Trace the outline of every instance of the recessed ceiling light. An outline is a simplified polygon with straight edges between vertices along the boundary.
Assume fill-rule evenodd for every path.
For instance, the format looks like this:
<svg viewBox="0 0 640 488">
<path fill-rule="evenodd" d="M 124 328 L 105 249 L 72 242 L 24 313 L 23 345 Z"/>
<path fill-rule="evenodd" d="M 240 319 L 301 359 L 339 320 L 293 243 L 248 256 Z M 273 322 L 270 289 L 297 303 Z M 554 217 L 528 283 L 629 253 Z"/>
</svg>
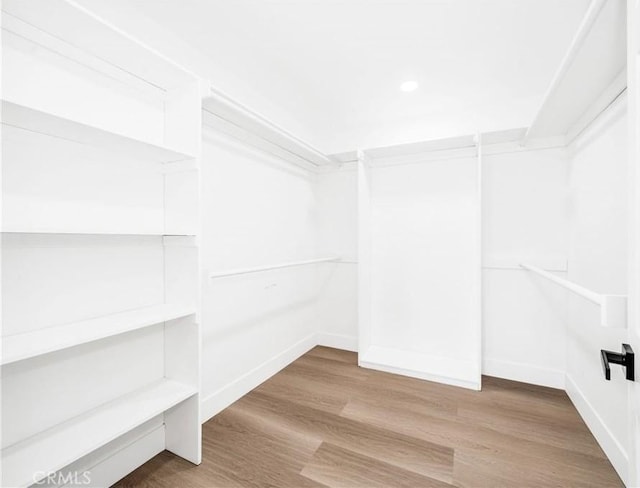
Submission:
<svg viewBox="0 0 640 488">
<path fill-rule="evenodd" d="M 406 92 L 410 92 L 415 91 L 418 87 L 418 83 L 415 81 L 404 81 L 400 86 L 401 91 Z"/>
</svg>

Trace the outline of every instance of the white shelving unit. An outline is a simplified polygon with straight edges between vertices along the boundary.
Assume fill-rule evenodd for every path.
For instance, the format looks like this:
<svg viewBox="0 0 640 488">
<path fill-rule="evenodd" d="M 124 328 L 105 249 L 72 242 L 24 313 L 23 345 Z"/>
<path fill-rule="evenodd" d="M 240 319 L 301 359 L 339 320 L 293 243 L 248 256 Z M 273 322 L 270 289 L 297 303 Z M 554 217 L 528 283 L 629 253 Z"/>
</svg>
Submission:
<svg viewBox="0 0 640 488">
<path fill-rule="evenodd" d="M 2 316 L 2 486 L 29 486 L 50 473 L 74 466 L 95 466 L 95 451 L 109 462 L 109 469 L 97 469 L 93 485 L 109 485 L 128 473 L 133 457 L 140 463 L 165 448 L 196 464 L 201 460 L 200 399 L 199 207 L 202 81 L 188 71 L 71 0 L 5 0 L 2 6 L 3 91 L 2 96 L 3 189 L 2 222 L 3 305 Z"/>
<path fill-rule="evenodd" d="M 196 389 L 172 380 L 162 380 L 157 383 L 120 398 L 3 450 L 4 461 L 3 482 L 4 486 L 26 486 L 39 482 L 49 473 L 54 472 L 122 435 L 157 415 L 161 414 L 197 393 Z M 28 473 L 38 473 L 35 477 Z"/>
</svg>

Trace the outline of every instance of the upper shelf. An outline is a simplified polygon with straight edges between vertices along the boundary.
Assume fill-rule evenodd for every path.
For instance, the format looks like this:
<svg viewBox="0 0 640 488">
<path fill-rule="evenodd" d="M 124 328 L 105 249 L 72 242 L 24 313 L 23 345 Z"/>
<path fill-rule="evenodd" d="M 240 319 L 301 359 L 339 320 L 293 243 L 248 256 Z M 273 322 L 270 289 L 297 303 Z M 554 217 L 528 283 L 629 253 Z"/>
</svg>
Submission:
<svg viewBox="0 0 640 488">
<path fill-rule="evenodd" d="M 434 152 L 437 153 L 454 150 L 474 149 L 478 146 L 474 135 L 465 135 L 462 136 L 408 143 L 382 147 L 370 148 L 365 151 L 367 156 L 372 159 L 385 159 L 394 158 Z"/>
<path fill-rule="evenodd" d="M 541 106 L 532 124 L 523 139 L 525 144 L 534 139 L 564 136 L 568 144 L 578 134 L 626 88 L 625 68 L 626 64 L 626 2 L 619 0 L 592 0 L 565 56 L 546 93 Z"/>
<path fill-rule="evenodd" d="M 169 148 L 135 139 L 76 121 L 3 100 L 2 105 L 2 123 L 7 125 L 72 141 L 79 143 L 98 147 L 123 154 L 130 158 L 154 162 L 167 163 L 192 159 L 195 155 L 173 150 Z"/>
<path fill-rule="evenodd" d="M 80 61 L 84 64 L 106 63 L 113 66 L 125 76 L 132 76 L 158 88 L 168 90 L 196 80 L 196 76 L 188 70 L 71 0 L 3 0 L 2 5 L 2 13 L 24 22 L 26 26 L 35 26 L 46 43 L 63 41 L 64 47 L 60 44 L 57 48 L 63 49 L 69 58 Z M 12 30 L 19 26 L 3 20 L 3 28 Z M 89 63 L 88 56 L 94 59 Z"/>
<path fill-rule="evenodd" d="M 318 150 L 244 106 L 236 102 L 224 94 L 215 89 L 211 88 L 208 96 L 203 99 L 203 120 L 206 125 L 222 130 L 239 139 L 243 140 L 286 159 L 292 159 L 295 164 L 301 163 L 315 167 L 337 164 L 336 162 Z"/>
</svg>

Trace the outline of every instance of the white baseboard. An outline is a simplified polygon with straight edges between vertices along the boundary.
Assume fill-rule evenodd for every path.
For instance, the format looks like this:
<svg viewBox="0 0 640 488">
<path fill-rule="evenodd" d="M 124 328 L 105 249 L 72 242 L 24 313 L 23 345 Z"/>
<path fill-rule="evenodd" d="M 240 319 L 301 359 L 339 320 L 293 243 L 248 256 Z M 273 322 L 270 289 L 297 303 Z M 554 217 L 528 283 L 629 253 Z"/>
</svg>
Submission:
<svg viewBox="0 0 640 488">
<path fill-rule="evenodd" d="M 314 332 L 300 341 L 294 344 L 287 349 L 244 374 L 232 382 L 226 385 L 203 399 L 201 407 L 201 420 L 203 423 L 239 399 L 317 345 L 316 340 L 316 334 Z"/>
<path fill-rule="evenodd" d="M 312 333 L 304 339 L 293 345 L 286 350 L 261 364 L 207 397 L 202 401 L 201 412 L 203 423 L 239 399 L 314 347 L 319 345 L 351 351 L 357 351 L 357 337 L 343 335 L 323 333 Z"/>
<path fill-rule="evenodd" d="M 478 371 L 476 380 L 468 372 L 475 368 L 471 361 L 465 362 L 459 362 L 455 364 L 447 363 L 444 358 L 415 353 L 414 352 L 376 346 L 371 346 L 365 351 L 359 353 L 358 364 L 362 367 L 446 384 L 480 391 L 480 375 Z M 480 368 L 475 366 L 476 371 Z"/>
<path fill-rule="evenodd" d="M 161 426 L 109 457 L 95 466 L 91 468 L 92 487 L 109 487 L 161 452 L 165 449 L 165 434 L 164 427 Z"/>
<path fill-rule="evenodd" d="M 350 336 L 337 334 L 323 333 L 316 333 L 316 344 L 319 345 L 353 352 L 357 352 L 358 348 L 358 338 L 355 336 Z"/>
<path fill-rule="evenodd" d="M 45 488 L 77 487 L 81 486 L 89 488 L 104 488 L 109 487 L 165 449 L 165 428 L 162 422 L 162 416 L 158 416 L 67 466 L 51 477 L 35 486 L 41 486 Z"/>
<path fill-rule="evenodd" d="M 533 365 L 500 360 L 485 359 L 483 362 L 483 374 L 490 376 L 542 386 L 560 389 L 565 389 L 565 371 L 543 368 Z"/>
<path fill-rule="evenodd" d="M 621 445 L 615 437 L 580 389 L 570 376 L 566 375 L 565 381 L 567 394 L 610 461 L 618 474 L 625 484 L 627 484 L 628 466 L 628 457 L 625 447 Z"/>
</svg>

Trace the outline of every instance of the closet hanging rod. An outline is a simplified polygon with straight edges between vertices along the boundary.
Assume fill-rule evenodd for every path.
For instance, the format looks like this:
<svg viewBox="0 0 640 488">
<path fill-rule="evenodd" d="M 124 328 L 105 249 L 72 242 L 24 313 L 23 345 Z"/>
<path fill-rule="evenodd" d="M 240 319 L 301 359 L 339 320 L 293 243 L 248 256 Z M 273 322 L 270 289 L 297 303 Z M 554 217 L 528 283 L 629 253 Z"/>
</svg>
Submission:
<svg viewBox="0 0 640 488">
<path fill-rule="evenodd" d="M 588 289 L 570 281 L 559 277 L 549 272 L 537 267 L 523 263 L 519 265 L 524 269 L 532 272 L 551 281 L 599 306 L 600 308 L 600 321 L 602 326 L 609 327 L 626 327 L 627 296 L 623 295 L 601 294 Z"/>
<path fill-rule="evenodd" d="M 254 273 L 277 269 L 307 265 L 328 262 L 337 262 L 341 258 L 333 256 L 334 257 L 328 257 L 297 261 L 285 262 L 271 265 L 251 267 L 249 268 L 238 268 L 225 271 L 218 271 L 210 273 L 209 277 L 213 279 L 230 276 Z"/>
<path fill-rule="evenodd" d="M 523 263 L 520 266 L 525 269 L 533 272 L 567 289 L 568 289 L 594 303 L 600 305 L 604 304 L 604 296 L 567 280 L 561 278 L 551 273 L 540 268 Z"/>
</svg>

